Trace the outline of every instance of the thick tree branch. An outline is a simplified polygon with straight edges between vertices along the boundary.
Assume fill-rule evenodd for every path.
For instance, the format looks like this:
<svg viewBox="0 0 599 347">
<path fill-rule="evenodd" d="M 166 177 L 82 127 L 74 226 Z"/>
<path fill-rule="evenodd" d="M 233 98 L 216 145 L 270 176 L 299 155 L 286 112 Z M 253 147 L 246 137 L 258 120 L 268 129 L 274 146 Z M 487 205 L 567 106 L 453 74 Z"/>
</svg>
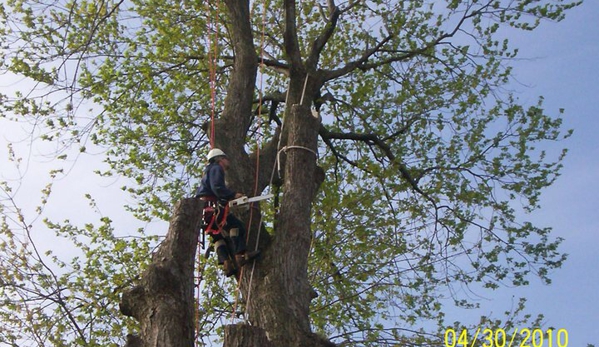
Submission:
<svg viewBox="0 0 599 347">
<path fill-rule="evenodd" d="M 152 257 L 152 262 L 142 276 L 140 284 L 122 293 L 120 305 L 120 310 L 124 315 L 134 317 L 140 324 L 140 337 L 132 336 L 128 337 L 128 346 L 150 346 L 193 346 L 194 342 L 193 311 L 194 295 L 193 275 L 201 214 L 204 204 L 198 199 L 184 199 L 175 206 L 166 238 Z"/>
<path fill-rule="evenodd" d="M 231 34 L 235 56 L 232 76 L 227 91 L 222 118 L 222 127 L 216 128 L 229 128 L 230 133 L 225 135 L 230 139 L 235 139 L 236 144 L 230 143 L 231 149 L 229 152 L 242 152 L 244 144 L 244 134 L 249 125 L 250 120 L 257 68 L 259 60 L 255 50 L 252 30 L 250 18 L 249 1 L 245 0 L 241 1 L 237 0 L 226 0 L 225 2 L 233 23 Z M 230 124 L 237 124 L 234 127 Z M 220 143 L 219 146 L 223 147 Z"/>
<path fill-rule="evenodd" d="M 299 45 L 296 22 L 296 1 L 292 0 L 284 0 L 285 14 L 285 19 L 284 44 L 287 55 L 291 66 L 298 68 L 302 66 L 301 57 L 301 53 Z"/>
<path fill-rule="evenodd" d="M 250 17 L 249 0 L 225 0 L 226 5 L 231 22 L 236 24 L 231 26 L 231 39 L 234 51 L 234 63 L 226 93 L 222 115 L 215 122 L 215 132 L 214 145 L 224 151 L 230 157 L 236 168 L 227 174 L 227 178 L 230 182 L 232 189 L 241 192 L 249 192 L 253 190 L 253 178 L 250 161 L 245 149 L 245 139 L 253 117 L 252 109 L 256 78 L 259 59 L 255 50 L 252 27 Z"/>
<path fill-rule="evenodd" d="M 362 56 L 358 59 L 354 61 L 347 64 L 339 69 L 323 71 L 323 77 L 325 81 L 327 81 L 335 79 L 345 75 L 353 71 L 358 68 L 366 62 L 369 58 L 380 50 L 385 44 L 391 40 L 393 36 L 389 35 L 374 47 L 364 52 Z"/>
<path fill-rule="evenodd" d="M 329 7 L 330 15 L 327 23 L 324 29 L 319 36 L 313 43 L 311 51 L 306 63 L 307 67 L 311 70 L 315 70 L 319 60 L 321 53 L 329 39 L 331 38 L 337 26 L 337 23 L 341 12 L 340 12 L 339 8 L 335 5 L 333 1 L 329 1 Z"/>
<path fill-rule="evenodd" d="M 282 74 L 285 76 L 289 76 L 289 65 L 274 59 L 261 59 L 260 62 L 261 63 L 272 70 Z"/>
<path fill-rule="evenodd" d="M 337 148 L 336 147 L 331 140 L 332 139 L 321 135 L 321 137 L 327 146 L 332 152 L 335 157 L 344 161 L 354 167 L 359 167 L 359 164 L 354 161 L 350 159 L 346 156 L 338 152 Z M 372 172 L 366 169 L 361 169 L 369 173 L 373 173 Z"/>
</svg>

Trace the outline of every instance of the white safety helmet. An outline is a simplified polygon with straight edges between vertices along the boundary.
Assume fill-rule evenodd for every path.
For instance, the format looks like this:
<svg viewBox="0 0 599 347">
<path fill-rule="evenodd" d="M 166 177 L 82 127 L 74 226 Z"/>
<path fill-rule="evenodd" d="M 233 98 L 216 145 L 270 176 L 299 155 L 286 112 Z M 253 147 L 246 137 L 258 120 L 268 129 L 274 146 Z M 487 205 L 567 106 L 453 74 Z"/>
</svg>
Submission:
<svg viewBox="0 0 599 347">
<path fill-rule="evenodd" d="M 207 159 L 209 161 L 215 157 L 224 156 L 226 157 L 226 154 L 221 150 L 217 148 L 213 148 L 208 152 Z"/>
</svg>

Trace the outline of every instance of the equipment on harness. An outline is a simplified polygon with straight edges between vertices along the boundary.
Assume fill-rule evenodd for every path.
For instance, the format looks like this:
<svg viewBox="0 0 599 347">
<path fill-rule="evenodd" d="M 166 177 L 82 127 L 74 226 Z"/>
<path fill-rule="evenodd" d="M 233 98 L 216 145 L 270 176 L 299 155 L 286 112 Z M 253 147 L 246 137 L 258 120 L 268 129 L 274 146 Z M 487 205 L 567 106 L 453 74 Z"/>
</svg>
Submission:
<svg viewBox="0 0 599 347">
<path fill-rule="evenodd" d="M 203 219 L 204 223 L 203 228 L 207 234 L 215 235 L 220 234 L 226 224 L 226 220 L 231 208 L 240 209 L 248 209 L 250 203 L 268 199 L 274 196 L 273 194 L 269 194 L 262 196 L 258 196 L 249 198 L 245 196 L 229 201 L 229 203 L 223 206 L 219 204 L 216 197 L 206 196 L 200 198 L 206 202 L 203 212 Z"/>
<path fill-rule="evenodd" d="M 226 224 L 226 220 L 229 212 L 229 204 L 226 204 L 224 207 L 219 205 L 219 203 L 215 197 L 202 197 L 201 199 L 206 202 L 205 206 L 203 210 L 203 229 L 207 234 L 214 235 L 220 234 Z"/>
<path fill-rule="evenodd" d="M 239 269 L 245 265 L 250 263 L 260 255 L 260 250 L 247 251 L 245 244 L 245 232 L 239 232 L 243 227 L 241 222 L 229 215 L 230 209 L 249 208 L 250 203 L 267 199 L 274 196 L 272 193 L 267 195 L 249 198 L 245 196 L 226 202 L 223 201 L 214 196 L 202 196 L 199 198 L 205 202 L 203 210 L 202 221 L 203 237 L 207 234 L 211 236 L 214 245 L 209 247 L 205 254 L 206 259 L 210 256 L 211 251 L 215 250 L 219 258 L 219 262 L 223 267 L 223 271 L 227 277 L 237 274 Z"/>
</svg>

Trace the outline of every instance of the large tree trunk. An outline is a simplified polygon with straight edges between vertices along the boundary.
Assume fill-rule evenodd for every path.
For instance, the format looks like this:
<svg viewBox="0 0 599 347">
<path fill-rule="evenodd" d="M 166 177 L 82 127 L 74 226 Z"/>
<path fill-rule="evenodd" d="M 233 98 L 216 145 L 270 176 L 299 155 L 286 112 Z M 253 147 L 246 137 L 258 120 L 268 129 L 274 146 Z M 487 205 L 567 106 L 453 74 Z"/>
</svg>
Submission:
<svg viewBox="0 0 599 347">
<path fill-rule="evenodd" d="M 297 104 L 288 107 L 286 118 L 287 131 L 284 193 L 281 203 L 280 212 L 276 217 L 274 237 L 261 262 L 256 265 L 259 276 L 254 275 L 251 297 L 246 307 L 252 324 L 264 328 L 274 346 L 323 346 L 326 341 L 315 337 L 311 332 L 309 317 L 309 306 L 314 292 L 310 285 L 307 275 L 307 268 L 311 237 L 310 221 L 311 215 L 311 206 L 316 188 L 323 178 L 314 174 L 319 171 L 316 165 L 317 153 L 317 139 L 320 120 L 312 115 L 309 107 Z M 290 100 L 300 99 L 302 81 L 299 89 L 292 88 Z M 225 343 L 226 347 L 239 346 Z"/>
<path fill-rule="evenodd" d="M 195 257 L 200 227 L 201 212 L 204 204 L 198 199 L 183 199 L 174 209 L 170 224 L 169 230 L 166 237 L 152 258 L 152 262 L 146 271 L 142 274 L 140 284 L 123 293 L 120 305 L 121 313 L 133 317 L 140 322 L 141 327 L 140 336 L 129 335 L 126 347 L 140 346 L 149 347 L 194 347 L 194 279 Z"/>
<path fill-rule="evenodd" d="M 317 174 L 317 143 L 320 120 L 312 115 L 310 105 L 323 82 L 311 77 L 304 88 L 307 74 L 302 64 L 295 29 L 295 2 L 285 0 L 287 29 L 286 49 L 290 59 L 290 81 L 289 102 L 286 106 L 285 125 L 282 131 L 282 142 L 288 148 L 285 152 L 284 190 L 279 213 L 276 217 L 274 234 L 272 238 L 255 223 L 260 218 L 254 218 L 251 230 L 249 246 L 254 247 L 256 231 L 261 232 L 262 260 L 256 262 L 253 274 L 246 268 L 240 279 L 240 287 L 250 325 L 236 325 L 226 327 L 224 347 L 290 347 L 331 346 L 330 342 L 312 333 L 309 316 L 309 306 L 314 293 L 307 278 L 307 268 L 311 237 L 311 207 L 315 191 L 324 178 Z M 230 27 L 235 50 L 235 61 L 224 109 L 222 123 L 217 124 L 217 142 L 222 147 L 229 146 L 233 152 L 231 174 L 226 175 L 233 187 L 243 187 L 248 194 L 248 188 L 257 178 L 252 175 L 254 169 L 244 154 L 244 139 L 251 111 L 258 57 L 253 41 L 247 0 L 226 0 L 227 8 L 235 24 Z M 270 146 L 268 164 L 273 162 L 278 150 L 277 146 Z M 270 169 L 270 164 L 260 166 Z"/>
<path fill-rule="evenodd" d="M 224 347 L 311 347 L 334 346 L 331 342 L 311 332 L 309 313 L 314 292 L 309 282 L 307 269 L 311 238 L 311 208 L 315 193 L 324 178 L 317 164 L 317 144 L 320 119 L 312 114 L 310 106 L 322 84 L 314 72 L 310 76 L 302 64 L 294 28 L 295 2 L 285 1 L 287 19 L 293 22 L 286 30 L 286 48 L 290 57 L 290 87 L 284 129 L 279 129 L 285 149 L 284 191 L 279 213 L 276 217 L 274 234 L 271 238 L 257 222 L 260 218 L 253 218 L 248 246 L 251 250 L 256 242 L 256 232 L 260 232 L 262 259 L 256 262 L 254 268 L 246 266 L 240 278 L 240 288 L 249 323 L 225 326 Z M 144 277 L 143 284 L 123 296 L 123 311 L 137 318 L 142 324 L 141 341 L 144 346 L 192 346 L 192 342 L 182 342 L 192 337 L 193 289 L 193 260 L 196 249 L 187 248 L 178 250 L 180 256 L 191 262 L 184 265 L 169 261 L 170 257 L 158 256 Z M 234 190 L 252 194 L 255 168 L 245 150 L 245 138 L 251 116 L 258 61 L 253 41 L 248 0 L 225 0 L 233 24 L 230 28 L 235 51 L 235 59 L 222 117 L 215 123 L 216 145 L 225 151 L 231 159 L 232 165 L 227 174 L 228 183 Z M 190 203 L 184 202 L 175 212 L 173 220 L 177 221 L 184 215 L 190 218 L 188 231 L 171 226 L 167 239 L 161 247 L 161 253 L 169 253 L 171 239 L 178 239 L 183 236 L 170 236 L 171 232 L 197 235 L 197 230 L 193 229 L 201 210 L 197 206 L 180 208 Z M 160 290 L 150 289 L 153 272 L 169 274 L 172 290 L 167 294 Z M 269 164 L 260 164 L 262 175 L 270 171 L 279 150 L 273 141 L 260 156 Z M 183 336 L 178 340 L 162 339 L 157 345 L 155 336 L 174 336 L 175 332 Z M 195 217 L 184 211 L 189 208 L 198 213 Z M 258 190 L 258 195 L 266 185 L 263 181 Z M 196 246 L 195 238 L 187 247 Z M 170 306 L 179 312 L 166 311 Z M 184 323 L 183 316 L 190 318 Z M 170 270 L 163 267 L 175 266 Z"/>
</svg>

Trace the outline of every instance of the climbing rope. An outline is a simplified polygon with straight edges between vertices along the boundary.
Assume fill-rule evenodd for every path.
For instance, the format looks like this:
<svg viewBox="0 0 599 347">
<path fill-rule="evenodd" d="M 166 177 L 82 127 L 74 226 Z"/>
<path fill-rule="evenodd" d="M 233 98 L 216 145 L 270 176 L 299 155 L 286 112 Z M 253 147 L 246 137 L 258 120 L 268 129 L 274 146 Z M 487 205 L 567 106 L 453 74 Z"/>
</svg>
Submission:
<svg viewBox="0 0 599 347">
<path fill-rule="evenodd" d="M 216 77 L 218 53 L 218 47 L 219 33 L 218 20 L 220 12 L 220 2 L 217 1 L 215 12 L 215 18 L 218 19 L 214 21 L 211 15 L 208 16 L 207 23 L 207 27 L 208 35 L 206 36 L 208 51 L 209 84 L 210 88 L 211 106 L 211 114 L 210 143 L 211 148 L 215 148 L 215 131 L 216 97 Z M 210 5 L 210 1 L 206 1 L 206 7 L 208 12 L 211 13 Z"/>
<path fill-rule="evenodd" d="M 252 268 L 250 274 L 250 278 L 248 284 L 248 291 L 246 301 L 246 305 L 250 302 L 252 290 L 252 286 L 254 275 L 256 262 L 252 262 Z M 279 156 L 278 153 L 272 168 L 270 177 L 269 186 L 273 185 L 275 174 L 277 171 L 277 167 L 279 167 Z M 280 150 L 284 125 L 285 125 L 285 113 L 283 113 L 281 127 L 277 144 L 277 150 L 279 154 L 282 150 Z M 260 237 L 260 233 L 259 229 L 256 238 L 256 245 L 255 250 L 257 250 L 259 245 Z M 287 92 L 285 100 L 285 104 L 287 105 L 289 96 L 290 83 L 289 83 Z M 258 226 L 262 226 L 264 216 L 261 214 Z M 244 319 L 246 322 L 248 321 L 247 312 L 244 312 Z M 258 176 L 256 173 L 256 183 L 258 180 Z M 250 234 L 248 227 L 248 239 Z M 251 214 L 254 212 L 251 210 Z M 259 156 L 256 157 L 259 158 Z"/>
<path fill-rule="evenodd" d="M 214 148 L 215 144 L 215 131 L 216 97 L 216 76 L 218 53 L 218 48 L 219 32 L 218 21 L 220 9 L 220 0 L 216 4 L 215 15 L 216 21 L 212 17 L 213 12 L 209 0 L 205 2 L 206 13 L 208 13 L 206 27 L 207 35 L 205 36 L 208 59 L 209 85 L 210 91 L 210 103 L 211 107 L 210 120 L 211 124 L 210 131 L 210 149 Z M 201 327 L 200 318 L 200 310 L 199 306 L 201 298 L 201 284 L 204 278 L 205 267 L 207 262 L 202 259 L 202 254 L 201 250 L 206 246 L 202 242 L 198 242 L 197 257 L 197 261 L 196 296 L 196 309 L 195 311 L 196 335 L 194 340 L 197 346 Z"/>
</svg>

